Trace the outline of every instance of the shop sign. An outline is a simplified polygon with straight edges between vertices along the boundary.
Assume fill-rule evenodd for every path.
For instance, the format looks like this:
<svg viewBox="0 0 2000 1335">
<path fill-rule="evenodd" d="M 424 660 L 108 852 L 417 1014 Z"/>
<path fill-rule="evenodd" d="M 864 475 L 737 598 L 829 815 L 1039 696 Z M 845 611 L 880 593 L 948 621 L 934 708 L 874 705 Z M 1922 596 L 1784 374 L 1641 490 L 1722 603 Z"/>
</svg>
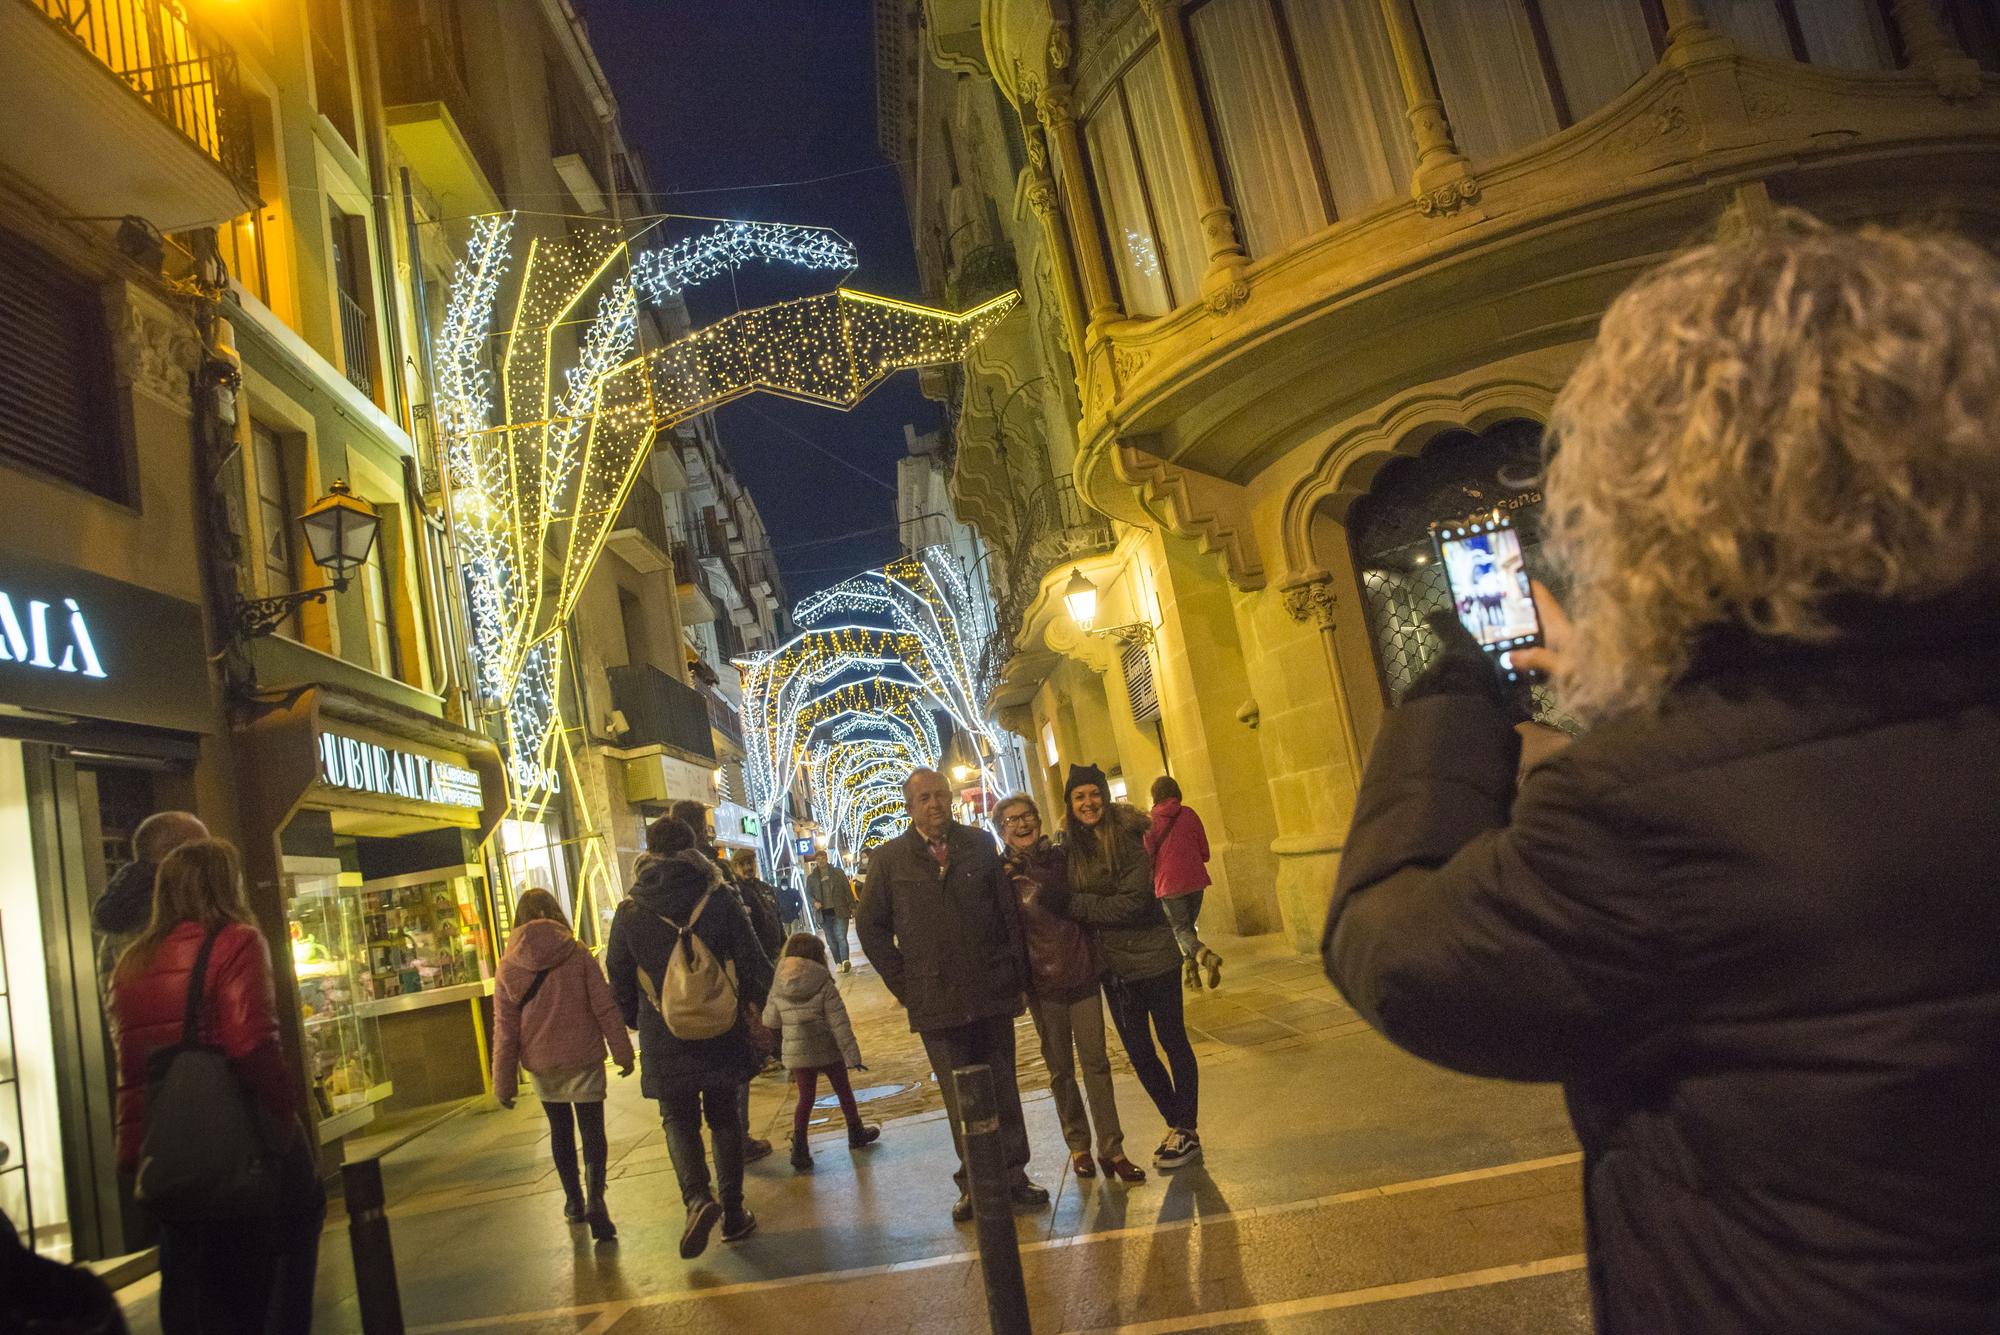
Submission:
<svg viewBox="0 0 2000 1335">
<path fill-rule="evenodd" d="M 327 786 L 433 804 L 478 810 L 484 806 L 479 774 L 464 766 L 324 731 L 319 736 L 321 781 Z"/>
<path fill-rule="evenodd" d="M 63 714 L 195 731 L 210 727 L 210 693 L 201 609 L 191 604 L 95 574 L 13 554 L 0 554 L 0 703 Z"/>
<path fill-rule="evenodd" d="M 815 840 L 811 837 L 800 837 L 795 840 L 795 854 L 801 858 L 809 858 L 814 855 L 815 847 Z"/>
<path fill-rule="evenodd" d="M 740 820 L 741 833 L 750 836 L 756 836 L 760 834 L 761 830 L 760 822 L 758 816 L 745 814 Z"/>
</svg>

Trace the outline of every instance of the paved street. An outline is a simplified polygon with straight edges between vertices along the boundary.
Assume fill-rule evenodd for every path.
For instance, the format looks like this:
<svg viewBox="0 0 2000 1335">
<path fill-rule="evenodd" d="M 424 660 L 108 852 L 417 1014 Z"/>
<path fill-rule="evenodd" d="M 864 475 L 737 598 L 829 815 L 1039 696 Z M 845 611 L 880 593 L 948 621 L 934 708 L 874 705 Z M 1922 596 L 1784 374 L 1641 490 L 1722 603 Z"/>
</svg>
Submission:
<svg viewBox="0 0 2000 1335">
<path fill-rule="evenodd" d="M 1018 1222 L 1038 1331 L 1558 1331 L 1587 1329 L 1576 1158 L 1556 1091 L 1453 1077 L 1394 1051 L 1341 1005 L 1309 959 L 1290 954 L 1275 940 L 1223 940 L 1225 985 L 1188 1008 L 1203 1066 L 1205 1164 L 1131 1188 L 1071 1178 L 1031 1032 L 1022 1024 L 1023 1077 L 1037 1178 L 1057 1193 L 1053 1211 Z M 684 1263 L 674 1252 L 683 1219 L 658 1121 L 633 1084 L 616 1085 L 609 1113 L 617 1245 L 599 1248 L 562 1221 L 540 1113 L 529 1101 L 510 1112 L 474 1104 L 384 1157 L 404 1311 L 413 1331 L 762 1331 L 805 1319 L 823 1331 L 980 1332 L 986 1325 L 972 1230 L 949 1222 L 951 1153 L 934 1082 L 897 1009 L 866 965 L 842 981 L 870 1069 L 859 1083 L 886 1129 L 878 1148 L 850 1154 L 828 1112 L 814 1176 L 795 1177 L 783 1154 L 790 1089 L 771 1077 L 756 1082 L 752 1119 L 781 1149 L 749 1172 L 748 1200 L 763 1224 L 755 1237 Z M 358 1330 L 344 1220 L 336 1208 L 322 1249 L 320 1331 Z M 1117 1091 L 1136 1159 L 1144 1159 L 1161 1128 L 1122 1058 Z M 149 1283 L 126 1293 L 136 1332 L 154 1330 Z"/>
</svg>

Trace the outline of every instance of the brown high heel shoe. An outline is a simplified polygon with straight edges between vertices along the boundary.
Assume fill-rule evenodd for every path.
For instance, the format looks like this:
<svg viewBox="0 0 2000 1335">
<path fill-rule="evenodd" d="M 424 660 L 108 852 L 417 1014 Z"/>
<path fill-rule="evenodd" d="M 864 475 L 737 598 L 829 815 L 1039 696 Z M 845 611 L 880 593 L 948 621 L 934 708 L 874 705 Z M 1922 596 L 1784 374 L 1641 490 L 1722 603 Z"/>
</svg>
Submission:
<svg viewBox="0 0 2000 1335">
<path fill-rule="evenodd" d="M 1099 1161 L 1106 1173 L 1128 1184 L 1142 1183 L 1146 1178 L 1146 1172 L 1122 1155 L 1115 1158 L 1104 1158 Z"/>
<path fill-rule="evenodd" d="M 1096 1174 L 1091 1155 L 1088 1151 L 1080 1151 L 1072 1154 L 1072 1167 L 1075 1174 L 1079 1179 L 1087 1179 L 1094 1178 Z"/>
</svg>

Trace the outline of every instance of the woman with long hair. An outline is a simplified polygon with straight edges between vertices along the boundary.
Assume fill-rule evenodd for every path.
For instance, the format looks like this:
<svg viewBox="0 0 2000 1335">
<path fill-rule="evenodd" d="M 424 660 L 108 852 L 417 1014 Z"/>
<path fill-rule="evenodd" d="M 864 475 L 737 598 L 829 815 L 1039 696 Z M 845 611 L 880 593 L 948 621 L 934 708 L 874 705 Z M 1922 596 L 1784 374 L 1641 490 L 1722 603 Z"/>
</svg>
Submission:
<svg viewBox="0 0 2000 1335">
<path fill-rule="evenodd" d="M 1090 928 L 1105 963 L 1104 994 L 1117 1031 L 1138 1077 L 1166 1123 L 1166 1132 L 1152 1159 L 1156 1167 L 1170 1171 L 1193 1161 L 1203 1154 L 1197 1130 L 1199 1068 L 1185 1029 L 1180 982 L 1183 956 L 1173 930 L 1154 892 L 1152 867 L 1144 843 L 1148 817 L 1126 804 L 1111 802 L 1105 774 L 1095 766 L 1071 766 L 1065 785 L 1065 858 L 1068 895 L 1058 899 L 1065 914 Z"/>
<path fill-rule="evenodd" d="M 503 1106 L 512 1107 L 517 1093 L 519 1068 L 527 1068 L 551 1130 L 551 1151 L 565 1197 L 564 1214 L 570 1222 L 587 1222 L 593 1238 L 602 1242 L 617 1236 L 605 1199 L 607 1156 L 604 1113 L 607 1085 L 604 1066 L 607 1051 L 625 1076 L 634 1070 L 634 1048 L 600 965 L 575 938 L 558 900 L 546 889 L 530 888 L 516 902 L 513 928 L 494 983 L 493 1091 Z M 580 1179 L 575 1144 L 581 1136 L 584 1169 Z"/>
<path fill-rule="evenodd" d="M 244 901 L 238 854 L 226 840 L 202 839 L 178 846 L 158 864 L 151 921 L 119 957 L 109 991 L 110 1026 L 118 1055 L 118 1158 L 122 1171 L 137 1172 L 146 1126 L 149 1066 L 155 1052 L 181 1044 L 194 968 L 206 952 L 197 1025 L 198 1041 L 220 1048 L 259 1106 L 274 1141 L 264 1148 L 276 1159 L 280 1187 L 272 1216 L 224 1220 L 160 1221 L 160 1321 L 167 1335 L 221 1332 L 298 1331 L 310 1328 L 317 1248 L 326 1203 L 298 1114 L 296 1074 L 282 1056 L 269 949 Z"/>
<path fill-rule="evenodd" d="M 1555 405 L 1544 491 L 1557 569 L 1569 578 L 1569 617 L 1538 590 L 1549 649 L 1516 654 L 1516 667 L 1543 670 L 1584 733 L 1517 777 L 1519 703 L 1453 616 L 1435 622 L 1446 652 L 1384 720 L 1361 787 L 1322 944 L 1328 972 L 1361 1015 L 1417 1056 L 1484 1077 L 1561 1082 L 1583 1155 L 1590 1277 L 1599 1329 L 1653 1335 L 1716 1331 L 1989 1331 L 2000 1302 L 2000 819 L 2000 263 L 1978 244 L 1942 236 L 1829 228 L 1794 212 L 1671 259 L 1620 295 Z"/>
<path fill-rule="evenodd" d="M 1074 1173 L 1079 1179 L 1095 1178 L 1098 1168 L 1128 1185 L 1145 1180 L 1145 1172 L 1127 1158 L 1111 1075 L 1100 989 L 1103 968 L 1099 950 L 1088 929 L 1058 908 L 1069 894 L 1064 852 L 1044 837 L 1039 809 L 1031 797 L 1018 793 L 999 802 L 993 814 L 1000 833 L 1006 870 L 1015 892 L 1030 978 L 1028 1002 Z M 1093 1126 L 1096 1138 L 1096 1158 L 1092 1154 Z"/>
</svg>

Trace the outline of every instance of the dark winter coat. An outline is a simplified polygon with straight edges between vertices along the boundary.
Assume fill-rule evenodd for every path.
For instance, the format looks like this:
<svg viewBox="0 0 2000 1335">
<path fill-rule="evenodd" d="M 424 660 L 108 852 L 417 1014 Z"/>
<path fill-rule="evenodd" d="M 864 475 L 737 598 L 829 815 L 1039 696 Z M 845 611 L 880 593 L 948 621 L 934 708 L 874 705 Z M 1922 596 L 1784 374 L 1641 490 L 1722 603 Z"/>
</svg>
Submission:
<svg viewBox="0 0 2000 1335">
<path fill-rule="evenodd" d="M 1607 722 L 1515 783 L 1517 741 L 1494 704 L 1481 696 L 1435 695 L 1391 712 L 1369 760 L 1323 943 L 1328 972 L 1355 1007 L 1392 1040 L 1429 1060 L 1478 1075 L 1563 1083 L 1584 1156 L 1591 1279 L 1600 1329 L 1619 1335 L 1688 1332 L 1993 1332 L 2000 1306 L 2000 840 L 2000 639 L 1990 621 L 1976 642 L 1961 622 L 1819 650 L 1739 649 L 1705 656 L 1657 716 Z"/>
<path fill-rule="evenodd" d="M 1062 851 L 1043 840 L 1026 852 L 1007 851 L 1004 860 L 1015 891 L 1034 995 L 1049 1002 L 1072 1004 L 1095 992 L 1103 970 L 1097 947 L 1086 927 L 1060 910 L 1068 897 L 1065 859 Z"/>
<path fill-rule="evenodd" d="M 776 892 L 771 886 L 754 877 L 734 880 L 733 884 L 758 940 L 768 957 L 775 962 L 782 952 L 786 937 L 785 929 L 778 915 Z"/>
<path fill-rule="evenodd" d="M 941 867 L 914 826 L 874 851 L 855 923 L 863 950 L 893 994 L 907 1008 L 912 1031 L 922 1032 L 965 1025 L 979 1019 L 1022 1014 L 1028 973 L 1012 886 L 990 835 L 954 822 L 946 830 L 948 864 Z"/>
<path fill-rule="evenodd" d="M 804 915 L 804 898 L 799 890 L 789 882 L 775 888 L 776 903 L 781 923 L 788 925 L 799 921 Z"/>
<path fill-rule="evenodd" d="M 761 1018 L 768 1028 L 782 1031 L 781 1060 L 789 1070 L 858 1066 L 863 1062 L 845 1005 L 829 970 L 817 961 L 795 956 L 780 960 L 771 992 Z"/>
<path fill-rule="evenodd" d="M 605 955 L 606 972 L 625 1025 L 639 1031 L 642 1094 L 651 1099 L 665 1098 L 670 1081 L 727 1073 L 749 1078 L 761 1066 L 741 1019 L 731 1031 L 715 1038 L 689 1041 L 675 1037 L 639 983 L 638 970 L 645 969 L 658 989 L 679 934 L 661 915 L 684 923 L 705 891 L 716 892 L 691 930 L 723 962 L 733 961 L 743 1004 L 762 1008 L 772 980 L 771 965 L 716 865 L 694 852 L 684 852 L 661 858 L 642 858 L 634 887 L 615 913 Z"/>
<path fill-rule="evenodd" d="M 99 975 L 107 984 L 119 956 L 150 922 L 157 868 L 153 862 L 140 860 L 126 863 L 111 876 L 103 893 L 92 908 L 92 924 L 101 937 L 98 959 Z"/>
<path fill-rule="evenodd" d="M 1111 843 L 1115 856 L 1110 859 L 1085 859 L 1074 846 L 1066 845 L 1069 897 L 1065 913 L 1090 928 L 1108 971 L 1121 980 L 1137 981 L 1180 970 L 1183 958 L 1170 924 L 1155 892 L 1152 866 L 1143 842 L 1149 818 L 1125 803 L 1109 804 L 1096 836 Z"/>
</svg>

